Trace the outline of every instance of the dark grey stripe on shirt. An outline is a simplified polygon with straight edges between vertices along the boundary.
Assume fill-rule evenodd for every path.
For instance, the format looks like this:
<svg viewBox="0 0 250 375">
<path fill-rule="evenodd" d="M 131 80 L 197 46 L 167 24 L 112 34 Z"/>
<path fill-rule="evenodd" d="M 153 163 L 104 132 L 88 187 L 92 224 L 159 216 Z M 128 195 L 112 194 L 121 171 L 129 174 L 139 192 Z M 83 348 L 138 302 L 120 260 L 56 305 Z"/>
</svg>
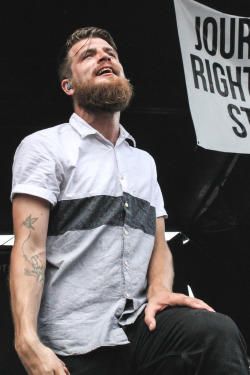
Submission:
<svg viewBox="0 0 250 375">
<path fill-rule="evenodd" d="M 88 230 L 96 228 L 102 225 L 123 226 L 126 224 L 132 228 L 136 229 L 140 229 L 144 232 L 151 235 L 155 236 L 155 229 L 156 217 L 155 208 L 150 205 L 147 201 L 133 196 L 125 192 L 124 195 L 117 197 L 102 195 L 78 199 L 59 201 L 54 209 L 51 210 L 49 224 L 48 235 L 60 235 L 68 231 L 81 230 Z"/>
</svg>

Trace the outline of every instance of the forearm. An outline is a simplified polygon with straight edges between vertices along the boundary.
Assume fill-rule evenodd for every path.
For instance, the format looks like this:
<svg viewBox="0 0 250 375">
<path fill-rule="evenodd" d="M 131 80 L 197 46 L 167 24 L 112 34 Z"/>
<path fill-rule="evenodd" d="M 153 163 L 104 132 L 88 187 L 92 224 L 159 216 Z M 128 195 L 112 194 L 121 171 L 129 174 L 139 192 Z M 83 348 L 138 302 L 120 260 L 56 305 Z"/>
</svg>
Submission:
<svg viewBox="0 0 250 375">
<path fill-rule="evenodd" d="M 50 206 L 49 202 L 37 197 L 21 194 L 23 195 L 16 195 L 13 202 L 13 217 L 15 241 L 11 256 L 10 277 L 11 304 L 15 329 L 15 348 L 24 367 L 29 375 L 58 374 L 62 375 L 69 374 L 68 370 L 51 349 L 43 345 L 38 336 L 37 331 L 37 321 L 43 288 L 46 262 L 46 241 L 48 225 Z"/>
<path fill-rule="evenodd" d="M 39 198 L 26 195 L 18 195 L 14 198 L 13 207 L 13 215 L 15 242 L 11 255 L 10 274 L 10 282 L 11 304 L 12 311 L 15 329 L 15 337 L 16 347 L 21 341 L 37 339 L 37 320 L 43 288 L 46 263 L 46 238 L 49 214 L 49 202 L 43 200 Z"/>
<path fill-rule="evenodd" d="M 173 261 L 171 253 L 166 243 L 164 234 L 165 230 L 164 222 L 162 218 L 157 219 L 155 243 L 148 270 L 148 303 L 145 312 L 145 321 L 151 331 L 156 328 L 156 318 L 155 320 L 156 313 L 169 306 L 188 306 L 193 308 L 206 309 L 210 311 L 214 311 L 212 308 L 202 301 L 195 298 L 189 297 L 183 294 L 173 293 L 172 291 L 174 276 Z"/>
<path fill-rule="evenodd" d="M 36 338 L 37 336 L 37 320 L 43 288 L 44 274 L 46 261 L 44 249 L 32 249 L 18 242 L 13 248 L 11 256 L 10 275 L 10 282 L 11 304 L 12 311 L 15 329 L 15 338 L 16 346 L 20 345 L 22 340 Z"/>
<path fill-rule="evenodd" d="M 164 234 L 165 232 L 165 226 L 163 218 L 158 218 L 157 221 L 155 241 L 154 247 L 151 258 L 148 270 L 148 295 L 150 295 L 155 288 L 162 287 L 171 292 L 172 291 L 174 276 L 174 272 L 172 255 L 165 240 Z"/>
<path fill-rule="evenodd" d="M 172 255 L 168 247 L 166 242 L 159 246 L 155 247 L 152 255 L 148 271 L 148 295 L 151 295 L 155 288 L 163 287 L 170 292 L 172 292 L 173 283 L 174 277 L 174 272 Z"/>
</svg>

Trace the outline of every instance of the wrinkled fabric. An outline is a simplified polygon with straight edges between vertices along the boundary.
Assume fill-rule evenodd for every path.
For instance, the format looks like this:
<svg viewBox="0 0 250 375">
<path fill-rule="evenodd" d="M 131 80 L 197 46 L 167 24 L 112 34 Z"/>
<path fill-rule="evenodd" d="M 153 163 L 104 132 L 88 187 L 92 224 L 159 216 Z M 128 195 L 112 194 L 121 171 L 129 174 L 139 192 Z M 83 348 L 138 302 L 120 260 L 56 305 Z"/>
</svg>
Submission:
<svg viewBox="0 0 250 375">
<path fill-rule="evenodd" d="M 144 310 L 133 325 L 123 327 L 131 344 L 113 348 L 101 348 L 85 355 L 69 357 L 61 357 L 72 375 L 108 375 L 112 374 L 121 375 L 219 375 L 249 375 L 246 351 L 246 346 L 243 337 L 232 320 L 228 317 L 222 314 L 185 307 L 170 307 L 156 314 L 157 329 L 150 332 L 144 321 Z"/>
<path fill-rule="evenodd" d="M 162 195 L 157 180 L 155 162 L 148 153 L 129 145 L 128 140 L 134 141 L 127 131 L 120 125 L 120 135 L 115 146 L 74 113 L 69 122 L 55 127 L 37 132 L 25 138 L 17 149 L 14 160 L 12 197 L 17 193 L 31 194 L 48 200 L 52 206 L 49 223 L 47 242 L 47 262 L 44 288 L 38 320 L 38 331 L 41 341 L 58 354 L 67 355 L 86 353 L 102 346 L 124 345 L 129 342 L 122 326 L 133 323 L 146 304 L 147 271 L 154 244 L 156 217 L 162 216 L 166 217 Z"/>
</svg>

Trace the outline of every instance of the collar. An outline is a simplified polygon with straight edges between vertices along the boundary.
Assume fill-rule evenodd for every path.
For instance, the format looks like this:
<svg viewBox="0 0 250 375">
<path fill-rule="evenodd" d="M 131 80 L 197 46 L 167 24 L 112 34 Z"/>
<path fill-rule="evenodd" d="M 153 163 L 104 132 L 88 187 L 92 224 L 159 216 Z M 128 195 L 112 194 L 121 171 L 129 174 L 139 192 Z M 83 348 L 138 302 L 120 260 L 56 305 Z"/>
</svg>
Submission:
<svg viewBox="0 0 250 375">
<path fill-rule="evenodd" d="M 84 138 L 88 135 L 94 134 L 98 134 L 102 137 L 104 138 L 97 130 L 92 127 L 85 121 L 75 113 L 74 112 L 70 118 L 69 123 L 77 132 L 78 132 L 82 139 Z M 120 131 L 119 137 L 116 143 L 117 145 L 121 143 L 124 139 L 129 139 L 133 142 L 133 146 L 136 147 L 136 143 L 134 138 L 126 131 L 124 127 L 121 124 L 119 125 Z"/>
</svg>

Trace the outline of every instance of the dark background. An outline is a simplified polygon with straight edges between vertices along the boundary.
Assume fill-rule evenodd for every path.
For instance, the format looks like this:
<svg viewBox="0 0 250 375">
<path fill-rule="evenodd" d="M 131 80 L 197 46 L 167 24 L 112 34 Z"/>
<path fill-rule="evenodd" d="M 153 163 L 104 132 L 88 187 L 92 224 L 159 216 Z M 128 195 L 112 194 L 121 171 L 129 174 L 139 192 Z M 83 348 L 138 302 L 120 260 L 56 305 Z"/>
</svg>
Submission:
<svg viewBox="0 0 250 375">
<path fill-rule="evenodd" d="M 28 2 L 11 3 L 2 1 L 0 6 L 1 22 L 0 26 L 1 48 L 1 101 L 2 105 L 0 127 L 2 131 L 0 152 L 2 173 L 0 212 L 0 233 L 5 234 L 12 233 L 11 208 L 9 197 L 11 186 L 11 166 L 15 149 L 25 135 L 40 129 L 67 122 L 72 112 L 71 102 L 62 91 L 57 76 L 56 58 L 68 35 L 77 28 L 92 25 L 108 29 L 113 36 L 118 46 L 119 54 L 127 76 L 135 87 L 135 96 L 131 105 L 122 116 L 121 121 L 136 139 L 138 147 L 148 150 L 157 161 L 159 179 L 169 214 L 168 230 L 178 228 L 183 219 L 189 219 L 196 204 L 192 201 L 180 212 L 176 205 L 186 194 L 187 185 L 190 181 L 190 156 L 201 153 L 206 159 L 211 157 L 223 161 L 221 165 L 216 165 L 217 169 L 224 168 L 224 160 L 229 155 L 224 153 L 206 152 L 197 148 L 194 130 L 189 110 L 177 31 L 173 1 L 102 1 L 58 1 L 34 0 L 32 5 Z M 208 6 L 226 13 L 249 16 L 247 0 L 240 0 L 234 5 L 225 0 L 217 1 L 201 1 Z M 210 170 L 207 178 L 213 178 Z"/>
<path fill-rule="evenodd" d="M 0 8 L 1 74 L 0 84 L 1 90 L 0 153 L 1 167 L 0 234 L 13 234 L 11 218 L 11 204 L 9 200 L 11 185 L 11 168 L 14 152 L 23 137 L 40 129 L 67 122 L 72 112 L 71 102 L 62 91 L 57 76 L 56 58 L 68 35 L 78 28 L 88 26 L 96 26 L 107 29 L 114 37 L 126 74 L 135 87 L 135 96 L 129 108 L 122 114 L 121 122 L 136 139 L 137 147 L 148 150 L 156 160 L 159 180 L 162 189 L 169 218 L 166 223 L 167 230 L 182 231 L 190 240 L 185 246 L 180 236 L 169 243 L 175 259 L 176 277 L 175 288 L 179 291 L 185 290 L 185 284 L 191 285 L 195 295 L 207 301 L 217 310 L 230 315 L 238 324 L 250 347 L 250 332 L 249 317 L 250 313 L 249 284 L 250 259 L 249 250 L 250 198 L 249 184 L 250 180 L 249 156 L 209 151 L 196 146 L 195 134 L 189 110 L 175 16 L 173 0 L 119 1 L 35 0 L 31 2 L 1 2 Z M 226 0 L 202 0 L 203 4 L 228 14 L 250 17 L 249 2 L 245 0 L 230 3 Z M 9 257 L 2 247 L 2 265 Z M 7 308 L 2 312 L 5 319 Z"/>
</svg>

